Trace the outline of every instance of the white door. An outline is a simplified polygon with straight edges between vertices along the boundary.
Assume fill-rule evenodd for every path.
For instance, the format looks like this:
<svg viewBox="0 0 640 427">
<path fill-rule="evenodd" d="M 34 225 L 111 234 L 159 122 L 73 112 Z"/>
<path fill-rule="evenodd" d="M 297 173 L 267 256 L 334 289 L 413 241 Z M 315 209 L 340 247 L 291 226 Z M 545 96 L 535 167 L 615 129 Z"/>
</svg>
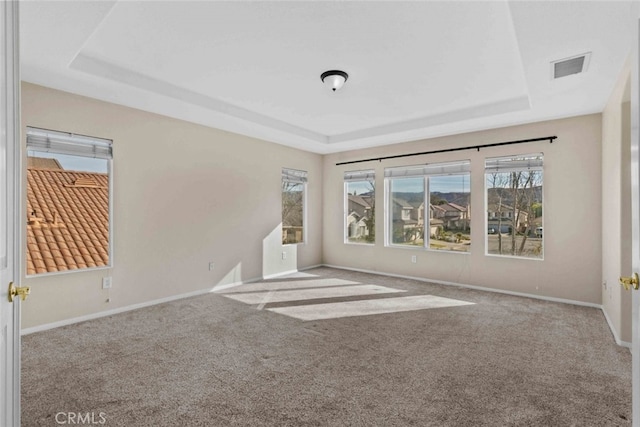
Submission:
<svg viewBox="0 0 640 427">
<path fill-rule="evenodd" d="M 18 1 L 2 1 L 0 5 L 0 88 L 0 323 L 0 425 L 8 427 L 20 426 L 20 339 L 19 330 L 20 302 L 9 302 L 9 282 L 16 284 L 19 280 L 19 257 L 15 242 L 19 241 L 19 231 L 17 223 L 19 209 L 17 185 L 19 151 L 19 100 L 18 21 Z"/>
<path fill-rule="evenodd" d="M 634 25 L 631 59 L 632 66 L 631 75 L 631 167 L 632 209 L 632 266 L 634 272 L 640 272 L 640 126 L 640 80 L 638 63 L 640 56 L 640 45 L 639 41 L 640 33 L 640 19 Z M 634 290 L 632 294 L 632 402 L 633 419 L 632 424 L 635 427 L 640 427 L 640 304 L 640 291 Z"/>
</svg>

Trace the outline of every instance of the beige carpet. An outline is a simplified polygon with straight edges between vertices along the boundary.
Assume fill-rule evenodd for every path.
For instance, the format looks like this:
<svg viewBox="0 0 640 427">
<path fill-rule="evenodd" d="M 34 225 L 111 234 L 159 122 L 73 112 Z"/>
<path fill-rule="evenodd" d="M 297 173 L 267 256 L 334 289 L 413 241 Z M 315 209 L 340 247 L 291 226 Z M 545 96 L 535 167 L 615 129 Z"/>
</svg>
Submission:
<svg viewBox="0 0 640 427">
<path fill-rule="evenodd" d="M 161 305 L 26 336 L 23 340 L 22 414 L 24 426 L 55 426 L 69 414 L 92 415 L 107 426 L 573 426 L 608 426 L 631 425 L 631 358 L 628 350 L 615 345 L 601 310 L 319 267 L 290 280 L 274 280 Z M 304 321 L 305 309 L 326 319 Z"/>
</svg>

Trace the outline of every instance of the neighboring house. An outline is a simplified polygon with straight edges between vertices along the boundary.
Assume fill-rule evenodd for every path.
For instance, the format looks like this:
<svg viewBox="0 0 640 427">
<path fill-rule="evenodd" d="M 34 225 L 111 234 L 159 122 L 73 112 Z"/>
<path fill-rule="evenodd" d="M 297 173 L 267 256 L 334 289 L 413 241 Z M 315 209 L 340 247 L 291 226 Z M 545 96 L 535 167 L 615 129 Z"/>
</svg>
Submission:
<svg viewBox="0 0 640 427">
<path fill-rule="evenodd" d="M 439 219 L 444 218 L 446 211 L 442 206 L 443 205 L 438 205 L 430 204 L 430 218 L 437 218 Z"/>
<path fill-rule="evenodd" d="M 494 234 L 498 232 L 503 233 L 509 233 L 514 229 L 519 232 L 523 232 L 526 228 L 528 223 L 528 212 L 519 209 L 515 209 L 511 206 L 503 204 L 489 204 L 487 215 L 487 225 L 489 234 Z"/>
<path fill-rule="evenodd" d="M 419 220 L 424 216 L 420 213 L 423 211 L 423 205 L 415 206 L 403 199 L 395 197 L 393 199 L 393 210 L 392 214 L 393 222 L 394 243 L 410 242 L 423 238 L 423 229 L 424 221 Z"/>
<path fill-rule="evenodd" d="M 356 212 L 352 212 L 347 216 L 348 238 L 351 239 L 362 239 L 366 238 L 369 234 L 369 228 L 367 223 L 368 217 L 360 217 Z"/>
<path fill-rule="evenodd" d="M 395 220 L 408 221 L 412 220 L 413 213 L 415 208 L 410 203 L 405 200 L 400 198 L 394 197 L 393 200 L 393 212 L 392 216 Z"/>
<path fill-rule="evenodd" d="M 61 165 L 57 159 L 51 158 L 45 158 L 29 156 L 27 158 L 27 168 L 47 169 L 51 169 L 62 170 L 64 169 Z"/>
<path fill-rule="evenodd" d="M 373 208 L 374 202 L 372 196 L 366 196 L 348 195 L 348 212 L 347 219 L 348 239 L 362 239 L 370 235 L 369 225 L 369 221 L 372 217 L 373 213 Z"/>
<path fill-rule="evenodd" d="M 442 220 L 434 218 L 429 219 L 430 236 L 434 238 L 440 234 L 444 229 L 444 224 Z"/>
<path fill-rule="evenodd" d="M 109 178 L 107 174 L 71 171 L 64 170 L 56 160 L 29 157 L 27 167 L 27 242 L 26 267 L 28 275 L 42 273 L 64 271 L 109 265 Z"/>
<path fill-rule="evenodd" d="M 462 230 L 470 229 L 470 221 L 469 206 L 463 206 L 453 203 L 445 203 L 437 205 L 430 204 L 430 218 L 441 220 L 441 224 L 445 229 Z"/>
<path fill-rule="evenodd" d="M 348 195 L 348 208 L 349 212 L 356 212 L 360 217 L 367 216 L 371 216 L 372 204 L 372 197 L 368 196 Z"/>
</svg>

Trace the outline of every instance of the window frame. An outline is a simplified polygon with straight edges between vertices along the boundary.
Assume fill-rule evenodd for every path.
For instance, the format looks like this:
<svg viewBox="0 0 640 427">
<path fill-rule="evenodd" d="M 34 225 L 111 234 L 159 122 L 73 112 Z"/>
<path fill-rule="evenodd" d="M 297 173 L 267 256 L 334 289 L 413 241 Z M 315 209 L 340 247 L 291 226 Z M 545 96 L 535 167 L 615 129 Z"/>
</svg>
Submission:
<svg viewBox="0 0 640 427">
<path fill-rule="evenodd" d="M 492 217 L 489 212 L 489 196 L 488 175 L 495 173 L 509 173 L 519 171 L 540 171 L 540 185 L 541 187 L 540 198 L 542 206 L 542 214 L 540 218 L 540 226 L 534 224 L 529 230 L 535 235 L 538 228 L 544 229 L 545 215 L 544 193 L 545 187 L 544 153 L 541 152 L 537 153 L 528 153 L 505 156 L 489 157 L 485 158 L 484 178 L 484 215 L 485 219 L 484 223 L 485 247 L 484 255 L 489 257 L 518 259 L 523 260 L 544 261 L 545 257 L 545 247 L 544 232 L 540 234 L 541 244 L 540 257 L 507 254 L 489 253 L 489 222 L 490 218 L 502 220 L 503 219 L 512 220 L 512 211 L 509 211 L 507 216 L 504 211 L 499 216 L 497 212 L 494 212 Z M 514 162 L 511 167 L 507 166 L 509 161 Z M 494 162 L 494 166 L 489 167 L 488 162 Z M 510 233 L 506 237 L 511 238 Z"/>
<path fill-rule="evenodd" d="M 470 217 L 471 193 L 471 177 L 470 162 L 468 162 L 469 170 L 464 172 L 441 174 L 432 174 L 425 177 L 427 181 L 426 184 L 425 197 L 429 202 L 429 211 L 431 206 L 431 178 L 434 178 L 446 176 L 468 176 L 469 188 L 467 209 L 467 213 Z M 425 246 L 427 250 L 435 252 L 466 254 L 471 254 L 471 244 L 469 244 L 469 249 L 466 251 L 462 251 L 447 249 L 435 249 L 431 248 L 431 221 L 432 219 L 430 213 L 426 215 L 426 208 L 425 211 L 425 230 L 428 230 L 428 239 L 425 240 Z M 471 232 L 471 228 L 470 224 L 471 218 L 468 218 L 469 222 L 469 235 Z"/>
<path fill-rule="evenodd" d="M 22 243 L 25 247 L 21 250 L 21 254 L 24 258 L 24 278 L 32 278 L 91 272 L 111 269 L 115 266 L 114 223 L 114 180 L 113 176 L 114 168 L 114 145 L 111 139 L 90 136 L 74 133 L 27 126 L 25 135 L 26 143 L 24 158 L 26 161 L 29 152 L 49 153 L 88 158 L 100 158 L 107 161 L 108 189 L 108 213 L 109 217 L 108 226 L 109 230 L 108 239 L 108 263 L 104 266 L 88 267 L 61 271 L 27 274 L 26 269 L 27 244 L 26 237 L 27 224 L 26 217 L 22 220 L 22 229 L 25 234 Z M 68 140 L 72 145 L 85 143 L 87 147 L 94 143 L 98 148 L 91 156 L 89 151 L 80 150 L 75 154 L 72 149 L 56 150 L 56 141 L 63 142 Z M 29 141 L 31 135 L 37 135 L 41 138 L 49 138 L 53 140 L 48 148 L 41 144 L 42 148 L 30 146 Z M 28 193 L 28 189 L 26 176 L 27 168 L 26 165 L 23 174 L 24 183 L 22 187 L 24 194 L 22 203 L 24 211 L 28 212 L 26 208 Z"/>
<path fill-rule="evenodd" d="M 343 197 L 343 244 L 356 245 L 374 246 L 376 243 L 375 226 L 375 208 L 376 192 L 375 170 L 368 169 L 368 170 L 350 171 L 344 172 Z M 373 193 L 374 206 L 371 208 L 373 213 L 374 221 L 373 228 L 374 236 L 374 240 L 371 242 L 364 241 L 360 242 L 356 241 L 349 241 L 349 226 L 348 222 L 349 208 L 349 182 L 370 182 L 373 186 Z"/>
<path fill-rule="evenodd" d="M 471 254 L 471 245 L 468 251 L 461 251 L 434 249 L 430 247 L 431 240 L 430 195 L 431 197 L 430 178 L 444 176 L 467 175 L 469 183 L 469 206 L 471 202 L 471 159 L 458 160 L 420 165 L 414 165 L 385 168 L 384 189 L 384 208 L 385 218 L 384 243 L 385 247 L 429 251 L 443 253 Z M 423 239 L 423 245 L 406 245 L 394 243 L 391 235 L 393 231 L 392 198 L 392 180 L 396 179 L 419 178 L 423 178 L 423 198 L 422 202 L 424 206 L 422 231 Z"/>
<path fill-rule="evenodd" d="M 281 188 L 281 220 L 282 218 L 282 205 L 283 183 L 286 182 L 302 185 L 302 196 L 301 200 L 302 204 L 302 239 L 300 242 L 288 243 L 281 242 L 282 246 L 307 245 L 307 239 L 308 229 L 307 222 L 307 200 L 308 178 L 308 172 L 301 170 L 283 167 L 282 170 L 280 186 Z M 281 221 L 281 232 L 284 225 L 284 221 Z"/>
</svg>

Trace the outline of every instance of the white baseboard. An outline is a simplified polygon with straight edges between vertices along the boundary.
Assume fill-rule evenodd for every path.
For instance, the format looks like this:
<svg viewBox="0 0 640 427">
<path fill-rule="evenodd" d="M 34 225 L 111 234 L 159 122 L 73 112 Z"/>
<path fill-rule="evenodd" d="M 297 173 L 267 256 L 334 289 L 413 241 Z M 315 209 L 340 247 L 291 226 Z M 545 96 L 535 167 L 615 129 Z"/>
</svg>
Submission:
<svg viewBox="0 0 640 427">
<path fill-rule="evenodd" d="M 129 311 L 164 303 L 214 292 L 227 289 L 241 285 L 255 282 L 260 280 L 264 280 L 283 276 L 323 266 L 320 264 L 293 270 L 262 277 L 258 277 L 228 284 L 177 295 L 126 306 L 114 309 L 72 318 L 33 327 L 21 329 L 21 335 L 26 335 L 73 324 L 118 314 Z"/>
<path fill-rule="evenodd" d="M 178 300 L 202 295 L 224 289 L 261 280 L 261 278 L 253 278 L 241 282 L 237 282 L 221 286 L 215 286 L 212 288 L 203 289 L 191 292 L 158 299 L 108 310 L 63 320 L 23 329 L 21 331 L 22 336 L 34 333 L 82 322 L 110 316 L 125 312 Z"/>
<path fill-rule="evenodd" d="M 264 281 L 265 280 L 268 280 L 284 276 L 296 273 L 300 270 L 295 269 L 297 270 L 291 270 L 283 272 L 267 275 L 263 276 Z"/>
<path fill-rule="evenodd" d="M 263 280 L 268 280 L 285 276 L 290 275 L 308 270 L 315 268 L 318 268 L 324 266 L 321 264 L 316 264 L 318 265 L 314 265 L 294 270 L 291 270 L 279 273 L 263 276 Z"/>
<path fill-rule="evenodd" d="M 23 329 L 21 331 L 21 335 L 26 335 L 68 325 L 122 313 L 163 303 L 205 294 L 211 291 L 208 289 L 187 293 L 173 296 L 136 304 L 126 306 L 91 314 L 63 320 Z"/>
<path fill-rule="evenodd" d="M 401 278 L 450 286 L 456 286 L 471 289 L 525 297 L 548 301 L 564 303 L 595 308 L 602 310 L 616 343 L 621 346 L 631 349 L 631 343 L 621 340 L 608 315 L 602 305 L 572 300 L 503 290 L 458 283 L 404 275 L 326 264 L 320 264 L 266 276 L 228 284 L 163 298 L 113 309 L 78 317 L 72 318 L 20 330 L 22 336 L 73 324 L 118 314 L 125 312 L 182 299 L 188 298 L 262 280 L 266 280 L 320 267 L 325 267 L 374 274 L 383 276 Z"/>
<path fill-rule="evenodd" d="M 318 264 L 314 265 L 302 268 L 298 270 L 300 272 L 308 270 L 325 266 L 324 264 Z"/>
<path fill-rule="evenodd" d="M 620 346 L 625 347 L 631 349 L 632 344 L 630 342 L 624 341 L 621 340 L 619 335 L 617 331 L 614 327 L 612 322 L 608 314 L 604 308 L 605 307 L 602 307 L 602 311 L 607 322 L 614 339 L 616 343 Z"/>
<path fill-rule="evenodd" d="M 401 278 L 450 286 L 456 286 L 471 289 L 498 293 L 549 301 L 589 307 L 601 309 L 603 307 L 599 304 L 591 303 L 567 299 L 525 293 L 492 288 L 453 282 L 445 281 L 426 278 L 375 271 L 325 264 L 325 267 L 368 273 L 391 277 Z"/>
<path fill-rule="evenodd" d="M 614 339 L 617 345 L 631 349 L 631 343 L 626 341 L 621 340 L 610 319 L 607 313 L 602 305 L 598 304 L 566 299 L 517 292 L 458 283 L 445 281 L 428 279 L 420 277 L 409 276 L 354 268 L 326 264 L 323 266 L 332 268 L 380 275 L 384 276 L 401 278 L 452 286 L 457 286 L 477 290 L 492 292 L 525 297 L 554 302 L 556 302 L 588 307 L 600 309 L 603 313 L 610 329 Z"/>
</svg>

